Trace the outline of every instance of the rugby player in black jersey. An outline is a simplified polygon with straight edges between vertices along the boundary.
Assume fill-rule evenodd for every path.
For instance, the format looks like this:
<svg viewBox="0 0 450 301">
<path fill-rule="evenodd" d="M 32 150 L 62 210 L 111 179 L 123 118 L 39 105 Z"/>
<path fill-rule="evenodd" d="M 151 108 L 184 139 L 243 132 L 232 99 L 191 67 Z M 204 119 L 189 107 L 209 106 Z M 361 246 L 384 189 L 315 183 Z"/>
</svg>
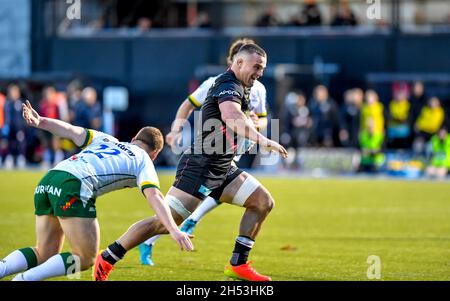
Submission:
<svg viewBox="0 0 450 301">
<path fill-rule="evenodd" d="M 175 221 L 179 224 L 195 209 L 202 200 L 208 196 L 219 199 L 223 202 L 237 205 L 247 208 L 241 220 L 239 232 L 230 262 L 226 265 L 224 274 L 232 278 L 251 281 L 271 281 L 270 277 L 262 275 L 255 271 L 247 260 L 261 226 L 274 205 L 274 200 L 268 191 L 257 181 L 231 164 L 237 150 L 240 139 L 246 138 L 257 143 L 262 147 L 272 152 L 278 152 L 282 157 L 287 158 L 287 152 L 280 144 L 265 137 L 255 129 L 254 124 L 246 114 L 249 110 L 248 92 L 255 80 L 262 76 L 267 63 L 267 56 L 264 50 L 255 44 L 245 44 L 237 53 L 230 68 L 218 78 L 208 92 L 207 98 L 201 109 L 202 128 L 196 137 L 192 147 L 183 154 L 178 164 L 176 178 L 166 197 Z M 126 252 L 154 235 L 168 233 L 156 216 L 138 222 L 131 226 L 127 232 L 97 257 L 94 269 L 94 280 L 106 280 L 114 264 L 124 256 Z"/>
</svg>

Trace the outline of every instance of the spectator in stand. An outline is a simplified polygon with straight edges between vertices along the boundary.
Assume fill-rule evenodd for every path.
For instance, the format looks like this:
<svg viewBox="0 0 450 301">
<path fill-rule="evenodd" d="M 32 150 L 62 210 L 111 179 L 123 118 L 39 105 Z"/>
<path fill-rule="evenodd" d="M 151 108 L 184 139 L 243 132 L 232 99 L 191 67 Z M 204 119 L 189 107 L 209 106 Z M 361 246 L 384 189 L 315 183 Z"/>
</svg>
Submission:
<svg viewBox="0 0 450 301">
<path fill-rule="evenodd" d="M 144 17 L 142 17 L 138 19 L 137 23 L 136 28 L 139 34 L 140 33 L 144 33 L 150 31 L 150 30 L 152 27 L 152 22 L 150 18 Z"/>
<path fill-rule="evenodd" d="M 82 101 L 78 102 L 75 110 L 75 114 L 76 118 L 75 121 L 75 125 L 96 130 L 102 130 L 102 110 L 100 105 L 97 99 L 97 93 L 95 89 L 91 87 L 87 87 L 82 90 Z"/>
<path fill-rule="evenodd" d="M 419 155 L 424 153 L 425 149 L 425 145 L 430 139 L 434 134 L 436 134 L 443 124 L 445 114 L 444 110 L 441 105 L 439 98 L 435 97 L 429 98 L 429 100 L 427 105 L 423 107 L 415 123 L 415 137 L 413 145 L 413 149 L 415 153 Z"/>
<path fill-rule="evenodd" d="M 384 106 L 379 100 L 378 94 L 373 90 L 367 90 L 365 94 L 365 102 L 362 107 L 361 112 L 361 121 L 360 123 L 362 131 L 368 129 L 364 127 L 368 126 L 366 125 L 373 123 L 373 127 L 374 127 L 373 131 L 377 134 L 384 133 L 384 125 L 385 121 L 384 112 Z"/>
<path fill-rule="evenodd" d="M 199 12 L 196 22 L 195 27 L 200 28 L 211 28 L 212 26 L 212 25 L 209 14 L 205 11 L 200 11 L 202 12 Z"/>
<path fill-rule="evenodd" d="M 263 14 L 263 15 L 260 16 L 255 25 L 258 27 L 267 27 L 278 26 L 280 23 L 279 18 L 277 14 L 277 10 L 275 5 L 271 2 L 266 8 Z"/>
<path fill-rule="evenodd" d="M 43 88 L 42 99 L 39 108 L 39 114 L 44 117 L 57 119 L 61 119 L 61 114 L 65 114 L 66 121 L 69 117 L 68 110 L 63 109 L 61 104 L 65 101 L 60 99 L 65 96 L 57 92 L 54 86 L 49 85 Z M 47 169 L 55 165 L 64 159 L 64 154 L 61 148 L 61 142 L 59 137 L 54 136 L 48 132 L 42 130 L 40 133 L 44 151 L 42 164 L 41 168 Z"/>
<path fill-rule="evenodd" d="M 445 128 L 441 128 L 438 133 L 431 137 L 431 146 L 432 158 L 430 164 L 427 168 L 425 174 L 429 177 L 434 177 L 438 179 L 444 179 L 447 175 L 450 164 L 450 136 Z"/>
<path fill-rule="evenodd" d="M 387 140 L 388 147 L 396 149 L 403 149 L 410 148 L 409 141 L 410 143 L 410 136 L 411 134 L 409 125 L 410 105 L 408 100 L 408 96 L 406 90 L 402 89 L 396 92 L 393 100 L 389 104 L 388 116 L 387 129 Z"/>
<path fill-rule="evenodd" d="M 373 118 L 369 117 L 366 121 L 360 132 L 359 138 L 361 151 L 360 171 L 365 172 L 376 172 L 380 170 L 385 161 L 385 156 L 383 152 L 384 133 L 377 130 L 376 122 Z"/>
<path fill-rule="evenodd" d="M 81 102 L 82 98 L 82 87 L 81 83 L 77 80 L 72 80 L 68 85 L 66 89 L 66 93 L 68 102 L 69 114 L 69 123 L 73 124 L 75 123 L 76 115 L 76 109 L 79 103 Z"/>
<path fill-rule="evenodd" d="M 298 167 L 297 156 L 298 148 L 307 146 L 309 140 L 312 123 L 310 112 L 306 104 L 306 95 L 301 91 L 293 91 L 288 93 L 285 99 L 284 118 L 284 132 L 282 135 L 283 144 L 292 149 L 295 155 L 294 154 L 293 168 Z"/>
<path fill-rule="evenodd" d="M 339 126 L 340 124 L 339 138 L 342 146 L 346 147 L 350 147 L 357 148 L 359 145 L 359 134 L 361 114 L 361 109 L 363 101 L 364 96 L 364 92 L 358 88 L 347 90 L 344 94 L 344 103 L 341 108 L 340 115 L 340 119 Z"/>
<path fill-rule="evenodd" d="M 304 5 L 301 9 L 300 13 L 298 16 L 294 16 L 291 20 L 290 25 L 297 26 L 318 26 L 322 25 L 322 18 L 320 10 L 316 2 L 316 0 L 305 0 L 305 4 Z"/>
<path fill-rule="evenodd" d="M 328 89 L 323 85 L 319 85 L 314 88 L 313 97 L 310 101 L 309 109 L 310 109 L 312 120 L 312 136 L 311 136 L 313 145 L 318 146 L 332 147 L 334 144 L 333 138 L 335 129 L 336 129 L 338 120 L 338 107 L 334 100 L 329 97 Z"/>
<path fill-rule="evenodd" d="M 22 110 L 21 91 L 18 85 L 14 84 L 10 84 L 8 87 L 7 97 L 5 105 L 5 118 L 4 133 L 8 140 L 8 152 L 4 164 L 5 168 L 10 169 L 14 167 L 15 165 L 20 168 L 24 168 L 26 164 L 26 160 L 25 156 L 26 152 L 26 146 L 25 131 L 27 127 L 22 117 Z"/>
<path fill-rule="evenodd" d="M 331 26 L 355 26 L 359 23 L 358 22 L 348 2 L 348 0 L 340 0 L 339 4 L 333 9 L 335 10 L 333 19 L 331 23 Z"/>
<path fill-rule="evenodd" d="M 426 104 L 426 99 L 424 86 L 423 82 L 419 81 L 417 81 L 413 83 L 412 93 L 409 99 L 409 102 L 411 107 L 409 116 L 410 116 L 409 120 L 411 132 L 413 132 L 414 128 L 414 125 L 422 109 Z"/>
</svg>

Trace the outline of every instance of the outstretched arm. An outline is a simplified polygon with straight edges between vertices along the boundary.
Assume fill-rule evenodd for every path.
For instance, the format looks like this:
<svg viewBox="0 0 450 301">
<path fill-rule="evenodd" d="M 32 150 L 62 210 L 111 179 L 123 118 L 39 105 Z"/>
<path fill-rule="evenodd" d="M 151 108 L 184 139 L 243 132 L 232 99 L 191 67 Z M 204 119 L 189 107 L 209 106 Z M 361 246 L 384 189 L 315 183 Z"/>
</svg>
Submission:
<svg viewBox="0 0 450 301">
<path fill-rule="evenodd" d="M 221 112 L 221 117 L 228 127 L 230 127 L 236 134 L 240 136 L 248 139 L 262 146 L 269 150 L 279 152 L 285 159 L 287 156 L 287 151 L 281 145 L 276 142 L 265 137 L 255 129 L 253 122 L 245 116 L 245 114 L 240 110 L 240 106 L 237 102 L 231 101 L 225 101 L 219 104 L 219 108 Z"/>
<path fill-rule="evenodd" d="M 178 143 L 180 138 L 181 138 L 181 130 L 183 125 L 188 119 L 194 110 L 195 108 L 188 99 L 185 99 L 178 109 L 176 115 L 174 122 L 172 124 L 171 131 L 166 137 L 166 141 L 171 147 L 174 143 Z"/>
<path fill-rule="evenodd" d="M 28 125 L 34 127 L 44 130 L 48 131 L 54 135 L 72 140 L 77 146 L 82 146 L 86 138 L 86 132 L 84 128 L 72 125 L 63 121 L 55 119 L 50 118 L 42 117 L 34 110 L 27 99 L 26 104 L 22 104 L 23 113 L 23 117 Z"/>
<path fill-rule="evenodd" d="M 144 188 L 143 192 L 146 198 L 150 205 L 154 210 L 156 214 L 159 219 L 169 232 L 171 236 L 177 243 L 181 248 L 185 250 L 190 251 L 194 249 L 193 245 L 190 239 L 190 235 L 180 231 L 177 226 L 170 212 L 170 210 L 167 204 L 164 200 L 162 193 L 156 188 Z"/>
</svg>

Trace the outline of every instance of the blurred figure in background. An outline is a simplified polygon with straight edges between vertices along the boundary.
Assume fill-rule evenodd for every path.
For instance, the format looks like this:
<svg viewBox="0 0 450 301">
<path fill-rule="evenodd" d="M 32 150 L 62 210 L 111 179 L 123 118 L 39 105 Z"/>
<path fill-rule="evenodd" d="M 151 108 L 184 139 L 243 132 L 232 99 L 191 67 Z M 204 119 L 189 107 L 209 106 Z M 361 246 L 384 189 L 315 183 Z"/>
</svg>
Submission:
<svg viewBox="0 0 450 301">
<path fill-rule="evenodd" d="M 329 97 L 328 89 L 323 85 L 319 85 L 314 88 L 313 97 L 310 101 L 309 107 L 313 123 L 311 140 L 314 146 L 321 146 L 330 147 L 334 146 L 333 139 L 333 134 L 337 124 L 338 112 L 338 108 L 334 100 Z"/>
<path fill-rule="evenodd" d="M 361 129 L 359 137 L 361 153 L 360 172 L 378 172 L 383 165 L 385 161 L 385 156 L 382 150 L 383 146 L 384 138 L 384 133 L 377 130 L 375 120 L 372 118 L 368 118 L 363 128 Z"/>
<path fill-rule="evenodd" d="M 435 97 L 429 98 L 429 100 L 427 105 L 423 107 L 415 123 L 415 137 L 413 145 L 413 150 L 415 154 L 419 155 L 423 155 L 425 151 L 425 146 L 426 144 L 434 134 L 436 134 L 443 124 L 445 114 L 444 110 L 441 105 L 439 98 Z"/>
<path fill-rule="evenodd" d="M 87 87 L 82 90 L 82 95 L 81 101 L 76 102 L 74 115 L 75 115 L 74 125 L 87 128 L 91 128 L 95 130 L 101 130 L 102 126 L 102 112 L 100 104 L 97 100 L 97 93 L 95 89 L 91 87 Z"/>
<path fill-rule="evenodd" d="M 268 4 L 264 12 L 258 19 L 255 25 L 255 26 L 260 27 L 268 27 L 277 26 L 281 23 L 278 16 L 276 7 L 274 3 L 269 3 L 271 4 Z"/>
<path fill-rule="evenodd" d="M 380 133 L 384 134 L 384 125 L 385 121 L 384 112 L 384 106 L 379 100 L 378 94 L 373 90 L 367 90 L 365 94 L 365 102 L 362 107 L 361 112 L 361 123 L 360 121 L 361 130 L 368 130 L 367 125 L 373 123 L 373 130 L 376 134 L 380 134 Z"/>
<path fill-rule="evenodd" d="M 410 148 L 410 128 L 409 124 L 410 116 L 410 104 L 408 100 L 408 96 L 406 91 L 404 89 L 396 91 L 394 98 L 389 104 L 388 116 L 387 131 L 387 139 L 388 147 L 396 149 L 403 149 Z"/>
<path fill-rule="evenodd" d="M 331 26 L 355 26 L 359 23 L 358 22 L 348 2 L 348 0 L 340 0 L 337 6 L 333 7 L 334 11 L 335 12 L 331 14 L 335 17 L 332 18 Z"/>
<path fill-rule="evenodd" d="M 139 34 L 140 33 L 144 33 L 150 31 L 150 30 L 152 27 L 152 22 L 150 18 L 144 17 L 142 17 L 138 19 L 137 23 L 136 28 Z"/>
<path fill-rule="evenodd" d="M 341 145 L 345 147 L 350 147 L 357 148 L 359 145 L 359 136 L 361 113 L 361 109 L 363 102 L 364 97 L 364 93 L 362 89 L 358 88 L 347 90 L 344 94 L 344 103 L 342 107 L 341 107 L 339 124 L 340 126 L 339 137 Z"/>
<path fill-rule="evenodd" d="M 26 165 L 26 160 L 25 155 L 27 146 L 25 136 L 26 124 L 22 117 L 22 109 L 21 92 L 19 86 L 15 84 L 10 84 L 8 87 L 7 97 L 5 105 L 5 123 L 2 131 L 8 140 L 8 153 L 4 162 L 4 167 L 7 169 L 11 169 L 15 165 L 20 168 L 24 168 Z"/>
<path fill-rule="evenodd" d="M 289 151 L 294 153 L 291 158 L 293 158 L 292 167 L 297 168 L 298 164 L 297 156 L 298 148 L 307 146 L 309 140 L 312 122 L 309 109 L 306 104 L 306 95 L 301 91 L 293 91 L 288 93 L 285 99 L 284 133 L 282 135 L 282 139 L 284 144 L 289 147 Z"/>
<path fill-rule="evenodd" d="M 5 112 L 6 96 L 0 92 L 0 166 L 2 165 L 5 158 L 6 158 L 7 152 L 7 137 L 4 133 L 5 119 Z"/>
<path fill-rule="evenodd" d="M 298 17 L 294 17 L 292 21 L 292 25 L 301 26 L 318 26 L 322 25 L 322 19 L 321 12 L 316 1 L 317 0 L 305 0 L 305 2 L 302 8 Z"/>
<path fill-rule="evenodd" d="M 39 107 L 39 114 L 44 117 L 56 119 L 60 119 L 60 116 L 62 113 L 67 120 L 69 117 L 68 110 L 60 109 L 61 102 L 65 102 L 61 100 L 62 95 L 58 94 L 54 86 L 50 85 L 43 88 L 42 97 Z M 60 144 L 60 138 L 53 135 L 45 131 L 41 131 L 39 134 L 41 138 L 42 143 L 44 150 L 43 156 L 43 160 L 40 167 L 47 169 L 56 164 L 64 159 L 64 155 Z"/>
<path fill-rule="evenodd" d="M 432 136 L 431 141 L 431 147 L 432 157 L 430 165 L 427 168 L 425 173 L 427 177 L 431 177 L 439 179 L 443 179 L 447 176 L 448 170 L 450 166 L 450 136 L 445 128 L 441 128 L 438 133 Z"/>
<path fill-rule="evenodd" d="M 424 84 L 420 81 L 416 81 L 415 83 L 414 81 L 412 88 L 412 92 L 409 98 L 410 108 L 409 121 L 411 133 L 414 131 L 414 126 L 417 119 L 422 109 L 426 104 L 426 100 Z"/>
</svg>

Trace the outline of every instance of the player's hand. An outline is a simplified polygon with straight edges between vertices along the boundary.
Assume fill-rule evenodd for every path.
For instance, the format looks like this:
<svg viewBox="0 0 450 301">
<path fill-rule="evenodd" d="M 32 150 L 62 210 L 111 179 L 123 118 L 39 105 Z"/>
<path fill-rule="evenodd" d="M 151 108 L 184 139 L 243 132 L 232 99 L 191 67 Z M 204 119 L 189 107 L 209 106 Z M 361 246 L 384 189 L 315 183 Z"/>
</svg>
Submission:
<svg viewBox="0 0 450 301">
<path fill-rule="evenodd" d="M 261 145 L 263 147 L 270 152 L 278 152 L 283 158 L 287 158 L 288 157 L 288 153 L 286 149 L 281 145 L 273 140 L 267 139 L 267 141 Z"/>
<path fill-rule="evenodd" d="M 256 128 L 259 128 L 259 118 L 255 112 L 251 111 L 249 114 L 249 117 L 252 121 Z"/>
<path fill-rule="evenodd" d="M 171 236 L 177 243 L 181 248 L 181 250 L 191 251 L 194 250 L 194 247 L 191 241 L 191 238 L 195 237 L 194 236 L 180 231 L 178 229 L 170 233 Z"/>
<path fill-rule="evenodd" d="M 33 109 L 29 101 L 27 100 L 26 99 L 26 103 L 22 105 L 23 112 L 22 113 L 24 119 L 29 126 L 38 127 L 40 123 L 40 117 L 38 113 Z"/>
<path fill-rule="evenodd" d="M 174 144 L 178 145 L 180 142 L 182 137 L 181 132 L 178 132 L 172 131 L 166 135 L 166 143 L 171 147 L 173 147 Z"/>
</svg>

